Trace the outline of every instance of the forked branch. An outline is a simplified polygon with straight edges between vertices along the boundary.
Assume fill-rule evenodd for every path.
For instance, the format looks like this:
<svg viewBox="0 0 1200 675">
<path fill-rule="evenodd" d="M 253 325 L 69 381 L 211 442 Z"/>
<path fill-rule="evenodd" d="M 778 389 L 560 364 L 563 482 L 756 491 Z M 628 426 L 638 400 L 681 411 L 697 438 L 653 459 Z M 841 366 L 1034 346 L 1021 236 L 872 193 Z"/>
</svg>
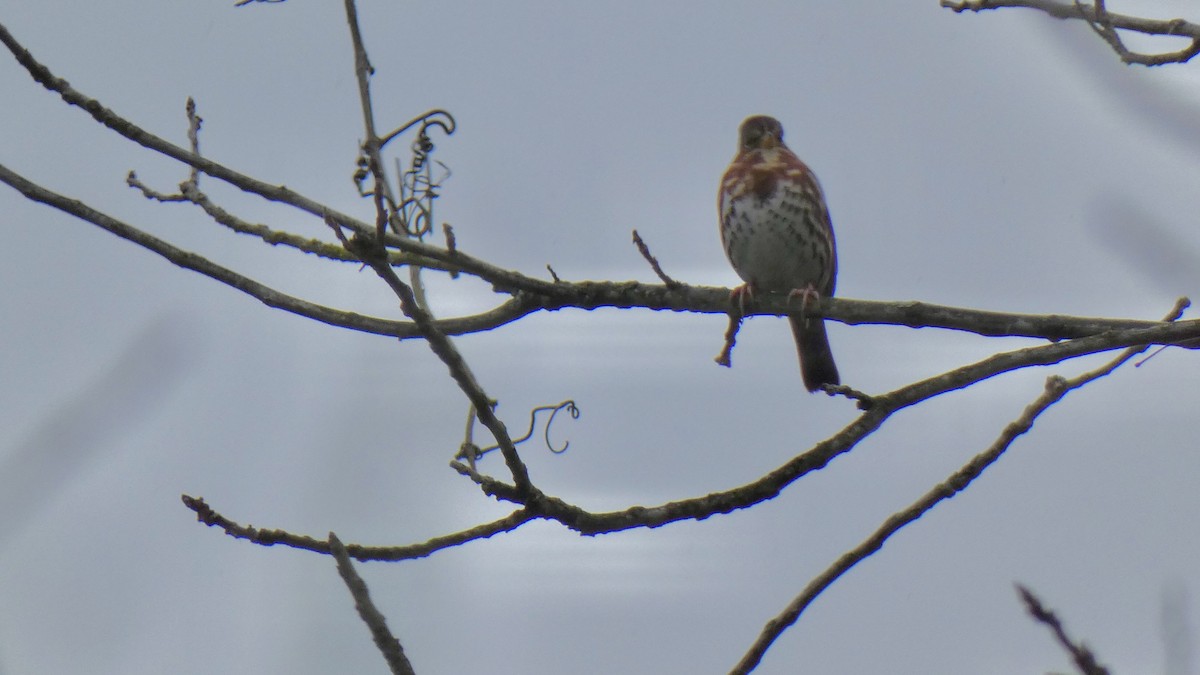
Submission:
<svg viewBox="0 0 1200 675">
<path fill-rule="evenodd" d="M 1047 378 L 1043 393 L 1025 408 L 1021 415 L 1007 426 L 990 446 L 907 508 L 890 516 L 879 528 L 860 544 L 844 554 L 828 568 L 812 580 L 781 614 L 769 621 L 751 647 L 730 673 L 743 675 L 754 669 L 770 647 L 786 629 L 794 624 L 815 599 L 835 581 L 859 563 L 881 549 L 884 543 L 904 527 L 914 522 L 942 502 L 963 491 L 1008 450 L 1016 439 L 1031 429 L 1035 420 L 1071 391 L 1109 374 L 1144 350 L 1146 346 L 1130 346 L 1108 364 L 1070 379 L 1055 375 Z M 1187 299 L 1180 299 L 1165 320 L 1171 321 L 1177 318 L 1188 305 Z"/>
<path fill-rule="evenodd" d="M 977 12 L 1007 8 L 1027 8 L 1041 11 L 1052 17 L 1065 20 L 1081 20 L 1087 22 L 1100 38 L 1104 40 L 1125 63 L 1153 66 L 1175 63 L 1184 63 L 1200 53 L 1200 25 L 1181 18 L 1169 19 L 1154 19 L 1109 12 L 1104 0 L 1095 0 L 1088 5 L 1077 0 L 1070 2 L 1051 0 L 941 0 L 941 6 L 957 13 L 966 11 Z M 1191 41 L 1183 49 L 1154 53 L 1136 52 L 1128 48 L 1120 35 L 1121 30 L 1154 36 L 1186 38 Z"/>
</svg>

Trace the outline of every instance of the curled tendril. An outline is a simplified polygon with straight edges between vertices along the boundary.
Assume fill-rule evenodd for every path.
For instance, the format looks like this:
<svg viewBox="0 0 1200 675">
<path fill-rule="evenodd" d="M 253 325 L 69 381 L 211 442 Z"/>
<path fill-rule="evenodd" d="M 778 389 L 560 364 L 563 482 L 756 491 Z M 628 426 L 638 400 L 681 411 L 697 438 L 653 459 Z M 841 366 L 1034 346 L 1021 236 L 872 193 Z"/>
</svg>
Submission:
<svg viewBox="0 0 1200 675">
<path fill-rule="evenodd" d="M 444 163 L 429 158 L 436 147 L 428 132 L 432 128 L 437 128 L 447 135 L 453 134 L 457 125 L 452 115 L 444 110 L 436 109 L 427 112 L 409 121 L 381 138 L 379 146 L 381 150 L 389 143 L 413 128 L 417 128 L 417 135 L 410 147 L 411 159 L 408 170 L 401 171 L 397 160 L 397 171 L 400 175 L 398 198 L 394 198 L 389 189 L 386 196 L 390 212 L 388 219 L 392 227 L 397 233 L 420 239 L 434 230 L 433 201 L 438 198 L 441 185 L 452 173 Z M 368 163 L 364 157 L 360 157 L 354 179 L 361 196 L 372 196 L 374 191 L 366 188 L 365 183 L 370 174 Z M 437 176 L 432 170 L 432 163 L 440 167 Z"/>
<path fill-rule="evenodd" d="M 580 415 L 580 411 L 573 400 L 567 400 L 554 407 L 546 423 L 544 434 L 544 439 L 547 447 L 552 453 L 559 454 L 564 452 L 569 448 L 570 440 L 565 441 L 561 448 L 555 448 L 552 444 L 549 436 L 550 428 L 556 415 L 565 408 L 573 419 L 577 419 Z M 539 408 L 535 408 L 531 414 L 531 433 L 532 429 L 533 417 L 538 411 L 542 410 L 551 409 L 550 406 L 544 406 Z"/>
<path fill-rule="evenodd" d="M 439 109 L 433 109 L 411 120 L 385 136 L 381 140 L 381 148 L 395 138 L 417 125 L 421 125 L 421 135 L 427 136 L 426 131 L 430 126 L 437 126 L 447 135 L 452 135 L 456 129 L 456 123 L 453 117 L 449 112 Z"/>
<path fill-rule="evenodd" d="M 430 127 L 438 127 L 447 135 L 452 134 L 455 128 L 454 118 L 447 112 L 435 109 L 405 125 L 384 139 L 385 143 L 404 131 L 419 123 L 418 135 L 410 147 L 412 157 L 409 169 L 402 174 L 400 181 L 400 204 L 395 208 L 404 232 L 410 236 L 421 239 L 434 228 L 433 206 L 442 182 L 450 177 L 450 171 L 443 162 L 435 162 L 441 169 L 440 175 L 434 177 L 429 159 L 436 146 L 428 134 Z"/>
<path fill-rule="evenodd" d="M 402 174 L 400 189 L 402 199 L 395 211 L 405 233 L 414 237 L 421 238 L 433 229 L 433 200 L 439 197 L 438 191 L 443 181 L 450 177 L 451 172 L 441 161 L 435 161 L 441 169 L 441 174 L 435 177 L 426 162 L 428 155 L 422 155 L 419 150 L 419 140 L 414 144 L 412 168 Z"/>
<path fill-rule="evenodd" d="M 569 448 L 570 442 L 565 440 L 561 448 L 554 447 L 549 436 L 551 426 L 558 413 L 565 410 L 569 413 L 572 419 L 578 419 L 581 413 L 574 400 L 567 400 L 558 404 L 535 407 L 531 411 L 529 429 L 524 436 L 513 440 L 513 445 L 518 445 L 529 440 L 532 436 L 536 423 L 537 413 L 545 411 L 551 411 L 545 426 L 544 437 L 547 448 L 554 454 L 564 453 Z M 463 444 L 456 458 L 460 459 L 467 458 L 476 459 L 491 451 L 498 449 L 500 445 L 493 445 L 480 449 L 472 443 L 468 442 Z"/>
</svg>

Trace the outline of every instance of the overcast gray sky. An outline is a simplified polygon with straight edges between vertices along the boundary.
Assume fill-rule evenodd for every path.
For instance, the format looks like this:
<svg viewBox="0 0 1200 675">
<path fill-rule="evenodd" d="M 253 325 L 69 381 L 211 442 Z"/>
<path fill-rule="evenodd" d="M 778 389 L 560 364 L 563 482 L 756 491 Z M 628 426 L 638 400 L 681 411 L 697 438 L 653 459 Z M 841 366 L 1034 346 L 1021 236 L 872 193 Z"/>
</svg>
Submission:
<svg viewBox="0 0 1200 675">
<path fill-rule="evenodd" d="M 1086 26 L 1015 10 L 961 16 L 922 2 L 675 2 L 360 3 L 380 125 L 388 128 L 435 106 L 453 111 L 461 128 L 436 151 L 453 172 L 437 208 L 466 251 L 536 276 L 550 263 L 563 279 L 655 280 L 629 240 L 636 226 L 670 274 L 691 284 L 735 284 L 716 235 L 715 190 L 745 115 L 771 113 L 823 183 L 838 238 L 842 297 L 922 301 L 1012 311 L 1157 319 L 1179 295 L 1199 295 L 1197 66 L 1124 67 Z M 243 543 L 197 524 L 178 496 L 192 493 L 242 523 L 367 544 L 415 543 L 508 513 L 446 466 L 460 441 L 467 404 L 425 344 L 350 333 L 267 308 L 233 290 L 3 188 L 0 192 L 0 510 L 0 673 L 387 672 L 328 557 Z M 1032 673 L 1071 667 L 1045 630 L 1025 617 L 1012 583 L 1029 584 L 1117 673 L 1165 672 L 1162 617 L 1167 600 L 1192 612 L 1200 583 L 1194 354 L 1173 349 L 1068 396 L 967 492 L 939 506 L 834 585 L 769 652 L 759 673 Z M 413 562 L 359 566 L 419 673 L 725 673 L 769 620 L 818 572 L 986 446 L 1038 393 L 1047 374 L 1077 374 L 1096 359 L 1012 374 L 899 414 L 869 441 L 757 508 L 700 522 L 585 539 L 545 522 Z M 804 393 L 785 321 L 762 317 L 743 326 L 731 371 L 714 365 L 725 317 L 607 310 L 554 312 L 457 342 L 511 429 L 523 430 L 529 407 L 573 397 L 584 413 L 553 428 L 572 448 L 558 457 L 535 445 L 523 450 L 535 481 L 549 492 L 593 510 L 652 504 L 738 486 L 779 465 L 854 419 L 850 402 Z M 193 95 L 205 120 L 201 150 L 230 167 L 370 218 L 351 181 L 361 122 L 342 3 L 293 2 L 236 9 L 227 3 L 48 1 L 10 4 L 0 20 L 55 73 L 147 129 L 184 144 L 184 99 Z M 296 296 L 392 318 L 396 303 L 374 275 L 227 232 L 187 206 L 150 204 L 123 185 L 127 170 L 165 191 L 186 177 L 182 167 L 140 150 L 43 90 L 10 58 L 0 58 L 0 159 L 28 177 Z M 829 326 L 843 380 L 867 392 L 882 392 L 1026 342 L 908 328 Z M 323 224 L 206 181 L 213 197 L 245 218 L 324 238 Z M 430 277 L 431 303 L 443 317 L 487 307 L 497 299 L 484 284 Z M 1174 17 L 1189 3 L 1128 3 L 1113 9 Z M 483 467 L 505 476 L 497 457 Z"/>
</svg>

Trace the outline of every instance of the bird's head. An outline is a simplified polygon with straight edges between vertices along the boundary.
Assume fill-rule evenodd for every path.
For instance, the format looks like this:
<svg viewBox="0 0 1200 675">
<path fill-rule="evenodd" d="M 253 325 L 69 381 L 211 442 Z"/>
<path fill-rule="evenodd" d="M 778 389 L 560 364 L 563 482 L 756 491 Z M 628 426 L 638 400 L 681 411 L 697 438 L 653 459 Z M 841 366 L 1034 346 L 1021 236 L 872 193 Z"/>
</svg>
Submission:
<svg viewBox="0 0 1200 675">
<path fill-rule="evenodd" d="M 740 144 L 740 150 L 747 151 L 758 149 L 769 149 L 784 146 L 783 139 L 783 130 L 779 121 L 772 117 L 763 115 L 750 116 L 742 122 L 739 132 Z"/>
</svg>

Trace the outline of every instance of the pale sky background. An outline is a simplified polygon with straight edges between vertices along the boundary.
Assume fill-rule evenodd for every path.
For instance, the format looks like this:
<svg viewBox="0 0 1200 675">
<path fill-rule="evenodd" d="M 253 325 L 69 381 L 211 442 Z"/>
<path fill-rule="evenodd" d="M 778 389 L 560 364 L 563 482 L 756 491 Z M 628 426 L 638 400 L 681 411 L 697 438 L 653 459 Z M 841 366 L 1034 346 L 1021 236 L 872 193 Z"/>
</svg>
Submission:
<svg viewBox="0 0 1200 675">
<path fill-rule="evenodd" d="M 636 226 L 670 274 L 691 284 L 735 284 L 716 235 L 715 190 L 745 115 L 774 114 L 824 185 L 838 238 L 842 297 L 930 302 L 1012 311 L 1157 319 L 1179 295 L 1200 296 L 1197 167 L 1200 162 L 1200 66 L 1126 67 L 1086 27 L 1019 10 L 957 16 L 930 0 L 903 2 L 375 2 L 361 2 L 380 127 L 389 128 L 435 106 L 453 111 L 461 127 L 435 154 L 453 169 L 437 208 L 466 251 L 536 276 L 550 263 L 564 279 L 655 280 L 629 240 Z M 281 547 L 261 548 L 199 525 L 178 498 L 188 492 L 241 522 L 363 544 L 406 544 L 462 529 L 508 513 L 446 466 L 460 441 L 467 403 L 424 343 L 356 334 L 269 309 L 244 295 L 2 187 L 0 207 L 0 673 L 387 672 L 329 557 Z M 1195 650 L 1200 590 L 1200 461 L 1194 428 L 1200 365 L 1195 354 L 1173 349 L 1068 396 L 967 492 L 941 505 L 835 584 L 769 652 L 758 673 L 1035 673 L 1071 670 L 1066 656 L 1022 610 L 1012 583 L 1029 584 L 1116 673 L 1166 673 L 1163 611 L 1180 607 Z M 411 562 L 358 566 L 419 673 L 724 673 L 810 578 L 989 444 L 1055 373 L 1073 376 L 1099 359 L 1015 373 L 898 414 L 867 442 L 767 503 L 732 515 L 586 539 L 546 522 Z M 457 342 L 512 431 L 524 431 L 529 407 L 575 398 L 582 418 L 558 420 L 552 434 L 572 447 L 559 457 L 534 444 L 522 449 L 535 481 L 548 492 L 593 510 L 655 504 L 740 485 L 781 464 L 854 419 L 851 402 L 804 393 L 786 323 L 759 317 L 743 327 L 731 371 L 714 365 L 725 317 L 606 310 L 552 312 Z M 193 95 L 205 120 L 201 150 L 230 167 L 370 218 L 350 179 L 362 128 L 342 3 L 301 1 L 235 9 L 232 2 L 7 2 L 0 21 L 60 77 L 151 131 L 185 144 L 184 100 Z M 395 301 L 374 275 L 228 232 L 188 206 L 150 204 L 123 184 L 128 169 L 162 191 L 179 184 L 185 169 L 134 146 L 43 90 L 9 56 L 0 57 L 0 161 L 32 179 L 296 296 L 394 318 Z M 829 326 L 833 348 L 846 383 L 877 393 L 1030 341 L 901 328 Z M 211 197 L 246 218 L 325 238 L 321 223 L 208 181 Z M 440 316 L 476 311 L 500 300 L 483 283 L 430 277 L 431 299 Z M 1110 2 L 1111 10 L 1200 19 L 1191 3 Z M 507 478 L 498 456 L 483 468 Z"/>
</svg>

